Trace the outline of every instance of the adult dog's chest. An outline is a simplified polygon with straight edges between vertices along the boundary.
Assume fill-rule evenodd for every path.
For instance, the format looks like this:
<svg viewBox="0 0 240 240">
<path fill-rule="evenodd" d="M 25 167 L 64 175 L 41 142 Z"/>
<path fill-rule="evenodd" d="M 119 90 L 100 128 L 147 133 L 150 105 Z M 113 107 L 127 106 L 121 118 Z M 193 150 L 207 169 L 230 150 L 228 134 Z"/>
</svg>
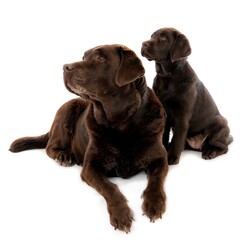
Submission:
<svg viewBox="0 0 240 240">
<path fill-rule="evenodd" d="M 135 130 L 128 130 L 127 132 L 121 131 L 114 129 L 110 129 L 103 131 L 105 132 L 104 136 L 102 140 L 102 147 L 101 151 L 104 157 L 102 160 L 102 166 L 108 176 L 118 176 L 123 178 L 127 178 L 137 173 L 142 170 L 143 165 L 141 157 L 139 159 L 139 153 L 144 143 L 143 137 Z"/>
</svg>

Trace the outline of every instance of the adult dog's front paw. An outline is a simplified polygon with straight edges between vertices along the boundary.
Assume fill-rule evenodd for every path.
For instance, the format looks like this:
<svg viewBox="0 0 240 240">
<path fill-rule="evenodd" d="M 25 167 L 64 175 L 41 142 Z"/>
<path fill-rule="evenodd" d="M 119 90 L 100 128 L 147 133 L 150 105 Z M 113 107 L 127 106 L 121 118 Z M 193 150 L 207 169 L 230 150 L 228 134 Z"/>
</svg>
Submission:
<svg viewBox="0 0 240 240">
<path fill-rule="evenodd" d="M 144 200 L 143 201 L 142 208 L 144 215 L 145 215 L 150 218 L 150 221 L 153 222 L 158 219 L 161 218 L 166 209 L 166 197 L 165 193 L 163 193 L 156 191 L 151 191 L 145 190 L 142 196 Z"/>
<path fill-rule="evenodd" d="M 72 159 L 70 154 L 65 153 L 67 152 L 61 151 L 63 152 L 58 152 L 58 153 L 55 158 L 54 160 L 62 166 L 69 167 L 73 166 L 75 163 Z"/>
<path fill-rule="evenodd" d="M 110 204 L 108 207 L 108 209 L 110 216 L 110 221 L 111 225 L 116 229 L 114 230 L 118 229 L 126 232 L 126 233 L 130 232 L 131 226 L 134 219 L 133 213 L 131 209 L 130 209 L 125 201 L 119 204 L 119 203 Z"/>
</svg>

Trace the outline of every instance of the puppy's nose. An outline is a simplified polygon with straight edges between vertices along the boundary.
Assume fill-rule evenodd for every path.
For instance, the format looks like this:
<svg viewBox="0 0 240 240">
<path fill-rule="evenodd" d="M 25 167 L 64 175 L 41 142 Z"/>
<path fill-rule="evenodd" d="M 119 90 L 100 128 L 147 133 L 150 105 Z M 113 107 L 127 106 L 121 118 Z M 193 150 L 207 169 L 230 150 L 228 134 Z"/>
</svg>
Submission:
<svg viewBox="0 0 240 240">
<path fill-rule="evenodd" d="M 66 71 L 72 71 L 74 69 L 74 65 L 72 64 L 66 64 L 63 66 L 63 70 Z"/>
<path fill-rule="evenodd" d="M 151 44 L 147 41 L 146 41 L 142 43 L 142 47 L 147 47 Z"/>
</svg>

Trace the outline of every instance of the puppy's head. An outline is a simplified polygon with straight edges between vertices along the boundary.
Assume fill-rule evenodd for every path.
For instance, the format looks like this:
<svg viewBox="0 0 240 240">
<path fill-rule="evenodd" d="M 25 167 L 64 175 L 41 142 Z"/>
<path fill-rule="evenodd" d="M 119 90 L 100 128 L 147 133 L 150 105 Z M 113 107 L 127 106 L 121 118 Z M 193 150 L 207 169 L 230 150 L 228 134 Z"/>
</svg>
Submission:
<svg viewBox="0 0 240 240">
<path fill-rule="evenodd" d="M 142 56 L 146 57 L 149 61 L 153 60 L 160 63 L 164 61 L 169 61 L 173 62 L 186 58 L 190 55 L 191 51 L 191 48 L 189 42 L 187 38 L 177 30 L 173 28 L 162 28 L 153 33 L 150 40 L 148 41 L 143 42 L 141 52 Z"/>
<path fill-rule="evenodd" d="M 140 60 L 132 50 L 122 45 L 102 45 L 89 50 L 85 52 L 82 61 L 64 65 L 64 82 L 68 90 L 86 99 L 99 100 L 105 96 L 114 96 L 122 92 L 125 86 L 131 83 L 144 75 L 145 71 Z"/>
</svg>

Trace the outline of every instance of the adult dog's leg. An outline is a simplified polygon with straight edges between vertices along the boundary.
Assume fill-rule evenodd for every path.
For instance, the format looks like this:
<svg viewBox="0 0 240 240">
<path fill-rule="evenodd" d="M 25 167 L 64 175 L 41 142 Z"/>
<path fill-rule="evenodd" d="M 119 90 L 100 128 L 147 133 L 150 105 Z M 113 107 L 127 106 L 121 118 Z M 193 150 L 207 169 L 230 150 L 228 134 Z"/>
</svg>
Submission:
<svg viewBox="0 0 240 240">
<path fill-rule="evenodd" d="M 108 211 L 110 215 L 110 221 L 111 225 L 115 228 L 126 232 L 127 233 L 129 232 L 132 224 L 133 218 L 133 214 L 127 203 L 127 201 L 123 194 L 120 191 L 117 185 L 110 182 L 108 178 L 102 173 L 101 168 L 101 160 L 99 160 L 99 153 L 93 154 L 91 153 L 93 152 L 88 150 L 85 157 L 82 171 L 81 176 L 84 181 L 88 184 L 94 188 L 105 198 L 107 205 Z"/>
<path fill-rule="evenodd" d="M 72 140 L 75 128 L 76 122 L 78 118 L 86 108 L 86 103 L 80 99 L 74 99 L 69 101 L 60 107 L 60 108 L 57 112 L 49 134 L 49 140 L 46 149 L 48 156 L 57 161 L 60 165 L 67 166 L 71 166 L 76 163 L 73 155 L 71 149 Z"/>
<path fill-rule="evenodd" d="M 148 184 L 146 188 L 143 193 L 143 198 L 144 200 L 142 206 L 143 212 L 149 217 L 151 222 L 154 222 L 156 219 L 161 218 L 166 209 L 166 195 L 164 191 L 164 183 L 166 175 L 167 175 L 168 169 L 167 155 L 165 149 L 163 149 L 162 153 L 163 153 L 158 159 L 152 160 L 149 164 L 147 168 Z"/>
</svg>

